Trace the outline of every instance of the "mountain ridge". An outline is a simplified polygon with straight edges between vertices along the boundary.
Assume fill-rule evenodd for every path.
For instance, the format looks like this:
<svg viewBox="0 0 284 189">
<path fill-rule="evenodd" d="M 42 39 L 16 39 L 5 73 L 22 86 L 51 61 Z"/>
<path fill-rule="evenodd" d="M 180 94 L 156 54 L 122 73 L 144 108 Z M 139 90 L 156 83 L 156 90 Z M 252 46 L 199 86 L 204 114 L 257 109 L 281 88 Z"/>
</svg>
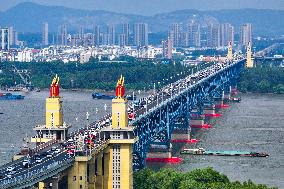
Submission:
<svg viewBox="0 0 284 189">
<path fill-rule="evenodd" d="M 272 36 L 284 34 L 284 10 L 260 9 L 232 9 L 210 10 L 203 10 L 187 9 L 170 12 L 156 14 L 152 16 L 146 16 L 120 13 L 102 10 L 86 10 L 63 7 L 64 6 L 47 6 L 29 2 L 23 2 L 7 10 L 0 13 L 0 26 L 13 26 L 17 31 L 24 32 L 41 32 L 43 22 L 48 22 L 50 32 L 55 32 L 58 30 L 58 26 L 64 23 L 67 24 L 69 31 L 77 31 L 80 26 L 90 30 L 93 29 L 93 25 L 100 25 L 105 26 L 108 24 L 118 24 L 127 22 L 132 25 L 137 22 L 143 22 L 148 23 L 151 32 L 166 32 L 171 24 L 176 22 L 187 23 L 194 19 L 198 19 L 204 22 L 209 22 L 212 20 L 217 20 L 221 23 L 228 22 L 235 26 L 235 29 L 238 33 L 238 29 L 241 24 L 249 22 L 253 24 L 253 30 L 255 35 L 267 35 Z"/>
</svg>

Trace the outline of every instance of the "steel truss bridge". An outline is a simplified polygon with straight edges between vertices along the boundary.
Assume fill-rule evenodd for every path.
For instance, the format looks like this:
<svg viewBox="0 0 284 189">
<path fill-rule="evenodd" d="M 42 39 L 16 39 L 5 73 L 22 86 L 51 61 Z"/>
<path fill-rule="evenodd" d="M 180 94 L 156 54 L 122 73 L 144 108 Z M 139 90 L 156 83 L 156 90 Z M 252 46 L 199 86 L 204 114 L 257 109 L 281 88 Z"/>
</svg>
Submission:
<svg viewBox="0 0 284 189">
<path fill-rule="evenodd" d="M 133 166 L 134 170 L 138 170 L 144 167 L 147 153 L 151 145 L 156 143 L 170 146 L 171 135 L 175 129 L 188 130 L 191 119 L 190 114 L 195 111 L 198 115 L 203 115 L 204 107 L 209 104 L 213 105 L 215 98 L 221 98 L 224 92 L 229 92 L 230 86 L 235 86 L 239 77 L 241 71 L 244 67 L 246 59 L 241 60 L 235 60 L 234 62 L 218 63 L 205 69 L 169 85 L 165 87 L 159 92 L 146 99 L 146 106 L 135 110 L 136 116 L 135 120 L 129 122 L 130 125 L 134 126 L 134 134 L 138 139 L 133 148 Z M 11 178 L 4 177 L 0 179 L 0 189 L 17 188 L 25 188 L 33 186 L 34 184 L 53 177 L 63 172 L 73 165 L 75 158 L 67 154 L 63 149 L 62 151 L 52 158 L 45 159 L 42 163 L 36 164 L 28 169 L 24 169 L 20 172 L 18 172 Z M 107 141 L 95 141 L 95 146 L 93 156 L 95 156 L 107 146 Z M 5 172 L 6 168 L 11 165 L 17 166 L 23 162 L 21 159 L 7 164 L 0 167 L 0 174 Z M 102 129 L 105 125 L 100 121 L 90 125 L 92 126 L 97 125 Z M 182 124 L 174 124 L 181 120 Z M 149 104 L 148 99 L 153 99 Z M 104 119 L 108 119 L 107 115 Z M 89 125 L 86 129 L 90 127 Z"/>
</svg>

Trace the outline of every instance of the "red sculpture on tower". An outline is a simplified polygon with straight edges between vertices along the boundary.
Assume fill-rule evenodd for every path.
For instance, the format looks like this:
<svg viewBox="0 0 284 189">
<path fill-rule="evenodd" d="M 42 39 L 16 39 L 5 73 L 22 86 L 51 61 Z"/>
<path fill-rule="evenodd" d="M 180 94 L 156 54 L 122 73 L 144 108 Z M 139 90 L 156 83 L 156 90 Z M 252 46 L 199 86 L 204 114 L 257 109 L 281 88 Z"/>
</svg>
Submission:
<svg viewBox="0 0 284 189">
<path fill-rule="evenodd" d="M 59 97 L 59 77 L 56 75 L 53 79 L 51 84 L 50 91 L 50 97 Z"/>
<path fill-rule="evenodd" d="M 119 98 L 124 98 L 125 93 L 124 78 L 123 76 L 122 78 L 122 74 L 121 76 L 117 83 L 116 90 L 116 97 Z"/>
</svg>

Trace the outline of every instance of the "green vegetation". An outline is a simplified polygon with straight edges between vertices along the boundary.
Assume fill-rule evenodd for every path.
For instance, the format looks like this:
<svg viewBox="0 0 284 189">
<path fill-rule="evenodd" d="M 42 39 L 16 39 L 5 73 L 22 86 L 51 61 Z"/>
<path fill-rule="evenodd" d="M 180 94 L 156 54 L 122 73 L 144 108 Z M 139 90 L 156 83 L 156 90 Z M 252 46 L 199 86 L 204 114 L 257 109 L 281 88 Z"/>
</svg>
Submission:
<svg viewBox="0 0 284 189">
<path fill-rule="evenodd" d="M 239 90 L 243 92 L 247 92 L 266 93 L 271 93 L 284 94 L 284 69 L 277 67 L 255 67 L 257 68 L 246 69 L 242 72 L 239 85 Z"/>
<path fill-rule="evenodd" d="M 56 74 L 60 75 L 61 87 L 67 89 L 74 88 L 91 89 L 114 90 L 116 82 L 121 74 L 125 76 L 127 89 L 148 89 L 153 88 L 153 84 L 156 83 L 157 88 L 164 84 L 169 83 L 185 74 L 189 74 L 190 70 L 186 68 L 179 63 L 173 64 L 166 64 L 154 63 L 150 61 L 141 61 L 128 57 L 122 57 L 118 60 L 128 61 L 125 63 L 99 63 L 96 59 L 92 59 L 89 63 L 85 64 L 75 63 L 71 63 L 65 64 L 60 62 L 48 63 L 41 63 L 37 62 L 27 63 L 9 63 L 11 62 L 0 63 L 0 68 L 4 72 L 0 76 L 0 86 L 11 86 L 15 83 L 21 83 L 21 78 L 12 72 L 13 68 L 12 65 L 15 65 L 19 69 L 26 69 L 30 70 L 31 81 L 36 87 L 45 88 L 49 87 L 52 77 Z"/>
<path fill-rule="evenodd" d="M 242 183 L 238 182 L 230 182 L 227 176 L 219 173 L 211 168 L 207 168 L 205 169 L 197 169 L 190 172 L 184 173 L 177 172 L 171 169 L 163 169 L 157 172 L 155 172 L 149 169 L 144 169 L 134 173 L 134 188 L 137 189 L 268 189 L 270 188 L 264 185 L 259 185 L 255 184 L 249 180 L 249 181 Z"/>
</svg>

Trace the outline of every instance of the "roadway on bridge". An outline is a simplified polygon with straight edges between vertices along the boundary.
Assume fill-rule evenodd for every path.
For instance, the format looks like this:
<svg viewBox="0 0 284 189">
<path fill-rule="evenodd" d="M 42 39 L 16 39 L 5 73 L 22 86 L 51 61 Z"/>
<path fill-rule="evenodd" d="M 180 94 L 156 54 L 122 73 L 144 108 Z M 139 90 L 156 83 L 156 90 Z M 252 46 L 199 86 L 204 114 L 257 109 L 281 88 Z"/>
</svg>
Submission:
<svg viewBox="0 0 284 189">
<path fill-rule="evenodd" d="M 84 128 L 79 129 L 79 132 L 71 133 L 68 140 L 70 142 L 64 141 L 64 147 L 60 147 L 57 143 L 56 145 L 61 150 L 57 153 L 53 152 L 53 156 L 51 157 L 44 156 L 44 154 L 48 149 L 50 152 L 50 148 L 46 149 L 38 153 L 42 160 L 42 162 L 36 162 L 35 158 L 31 156 L 31 163 L 29 167 L 24 167 L 23 163 L 26 157 L 11 163 L 9 163 L 0 167 L 0 186 L 4 186 L 5 184 L 9 184 L 18 180 L 16 179 L 27 179 L 34 173 L 43 167 L 51 166 L 55 162 L 66 161 L 74 158 L 72 151 L 69 147 L 77 145 L 75 141 L 83 137 L 84 144 L 81 153 L 83 156 L 90 152 L 90 150 L 95 151 L 99 149 L 107 141 L 103 141 L 98 137 L 102 128 L 108 127 L 111 123 L 111 115 L 106 115 L 104 118 Z M 216 73 L 232 64 L 228 62 L 226 63 L 217 63 L 183 79 L 177 81 L 164 87 L 160 90 L 149 96 L 129 104 L 129 108 L 134 111 L 135 117 L 135 121 L 141 116 L 148 113 L 148 111 L 163 103 L 179 94 L 184 90 L 186 90 L 199 82 L 203 79 L 208 77 Z M 7 168 L 10 166 L 14 167 L 14 174 L 8 174 L 12 171 L 7 171 Z M 86 144 L 88 140 L 92 140 L 93 146 L 88 150 L 88 144 Z"/>
</svg>

